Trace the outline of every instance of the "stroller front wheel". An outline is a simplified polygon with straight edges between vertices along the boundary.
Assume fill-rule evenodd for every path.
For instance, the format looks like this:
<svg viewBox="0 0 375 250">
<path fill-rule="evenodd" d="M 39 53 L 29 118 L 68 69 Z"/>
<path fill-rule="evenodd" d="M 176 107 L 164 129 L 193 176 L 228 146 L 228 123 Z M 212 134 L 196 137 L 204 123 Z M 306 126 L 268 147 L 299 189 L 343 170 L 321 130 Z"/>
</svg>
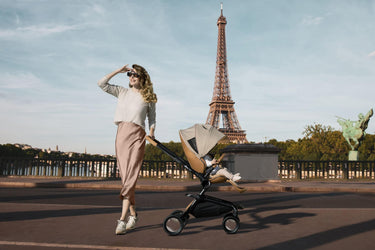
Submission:
<svg viewBox="0 0 375 250">
<path fill-rule="evenodd" d="M 184 212 L 180 210 L 175 210 L 175 211 L 170 214 L 173 215 L 180 215 L 181 216 Z"/>
<path fill-rule="evenodd" d="M 238 230 L 240 226 L 240 222 L 239 218 L 230 214 L 230 215 L 225 216 L 222 223 L 224 231 L 229 234 L 235 234 Z"/>
<path fill-rule="evenodd" d="M 171 214 L 171 215 L 167 217 L 164 221 L 163 226 L 164 229 L 169 235 L 174 236 L 175 236 L 181 233 L 185 225 L 185 221 L 177 214 Z"/>
</svg>

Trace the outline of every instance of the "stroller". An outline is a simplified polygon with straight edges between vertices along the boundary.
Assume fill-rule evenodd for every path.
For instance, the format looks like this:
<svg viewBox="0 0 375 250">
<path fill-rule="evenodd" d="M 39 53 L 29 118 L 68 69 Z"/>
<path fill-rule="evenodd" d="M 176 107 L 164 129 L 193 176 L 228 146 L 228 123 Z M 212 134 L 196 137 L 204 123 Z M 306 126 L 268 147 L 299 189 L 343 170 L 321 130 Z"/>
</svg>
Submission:
<svg viewBox="0 0 375 250">
<path fill-rule="evenodd" d="M 207 167 L 203 157 L 221 140 L 226 136 L 211 125 L 196 124 L 189 128 L 179 131 L 182 146 L 188 162 L 178 156 L 158 141 L 147 136 L 146 139 L 153 145 L 160 149 L 174 160 L 182 165 L 187 170 L 197 177 L 201 181 L 202 189 L 199 194 L 186 194 L 194 200 L 188 205 L 184 211 L 179 210 L 175 211 L 164 220 L 163 227 L 168 234 L 174 236 L 180 234 L 186 225 L 190 214 L 197 218 L 203 217 L 207 217 L 224 215 L 222 224 L 225 232 L 229 234 L 233 234 L 237 232 L 240 225 L 240 221 L 238 215 L 238 210 L 243 208 L 241 205 L 217 198 L 211 196 L 205 195 L 206 191 L 210 188 L 211 184 L 225 182 L 230 182 L 240 193 L 246 190 L 240 187 L 234 182 L 222 176 L 211 176 L 211 172 L 215 166 Z M 220 163 L 224 155 L 222 155 L 219 160 Z"/>
</svg>

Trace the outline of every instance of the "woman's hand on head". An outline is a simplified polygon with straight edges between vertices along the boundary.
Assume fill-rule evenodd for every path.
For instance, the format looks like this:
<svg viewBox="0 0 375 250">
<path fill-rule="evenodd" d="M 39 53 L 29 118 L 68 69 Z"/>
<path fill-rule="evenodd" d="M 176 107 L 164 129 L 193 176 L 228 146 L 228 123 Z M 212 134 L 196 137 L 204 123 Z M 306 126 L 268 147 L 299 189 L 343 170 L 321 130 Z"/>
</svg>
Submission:
<svg viewBox="0 0 375 250">
<path fill-rule="evenodd" d="M 126 65 L 122 67 L 119 69 L 118 68 L 118 73 L 125 73 L 132 70 L 132 69 L 128 67 L 128 64 L 126 64 Z"/>
</svg>

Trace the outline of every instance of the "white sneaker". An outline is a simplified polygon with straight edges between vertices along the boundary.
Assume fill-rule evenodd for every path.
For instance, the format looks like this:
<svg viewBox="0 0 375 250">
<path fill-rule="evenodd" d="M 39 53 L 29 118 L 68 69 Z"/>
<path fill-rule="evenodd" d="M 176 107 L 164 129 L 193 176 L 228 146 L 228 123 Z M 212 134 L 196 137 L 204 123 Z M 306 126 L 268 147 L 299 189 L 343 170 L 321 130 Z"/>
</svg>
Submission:
<svg viewBox="0 0 375 250">
<path fill-rule="evenodd" d="M 242 178 L 238 172 L 237 174 L 235 174 L 232 178 L 233 181 L 236 182 L 240 180 Z"/>
<path fill-rule="evenodd" d="M 126 233 L 126 225 L 125 221 L 119 220 L 117 221 L 116 234 L 117 235 L 121 235 Z"/>
<path fill-rule="evenodd" d="M 128 219 L 128 222 L 126 224 L 126 230 L 130 230 L 135 229 L 136 221 L 137 223 L 138 219 L 137 215 L 135 216 L 130 215 Z"/>
</svg>

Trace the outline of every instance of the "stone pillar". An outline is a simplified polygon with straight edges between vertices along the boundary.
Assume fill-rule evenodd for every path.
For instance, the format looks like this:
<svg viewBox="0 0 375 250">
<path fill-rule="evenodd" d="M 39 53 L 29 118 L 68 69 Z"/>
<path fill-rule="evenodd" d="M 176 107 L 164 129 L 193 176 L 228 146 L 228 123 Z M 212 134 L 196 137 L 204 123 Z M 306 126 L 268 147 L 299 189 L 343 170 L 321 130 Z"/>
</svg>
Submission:
<svg viewBox="0 0 375 250">
<path fill-rule="evenodd" d="M 352 151 L 349 151 L 348 160 L 351 161 L 357 161 L 359 160 L 359 156 L 358 151 L 354 150 L 350 150 Z"/>
<path fill-rule="evenodd" d="M 278 154 L 281 150 L 273 145 L 267 144 L 236 144 L 234 145 L 230 145 L 223 149 L 220 153 L 225 153 L 222 163 L 223 167 L 225 167 L 233 173 L 240 173 L 242 177 L 241 181 L 271 181 L 280 180 L 278 173 Z"/>
</svg>

